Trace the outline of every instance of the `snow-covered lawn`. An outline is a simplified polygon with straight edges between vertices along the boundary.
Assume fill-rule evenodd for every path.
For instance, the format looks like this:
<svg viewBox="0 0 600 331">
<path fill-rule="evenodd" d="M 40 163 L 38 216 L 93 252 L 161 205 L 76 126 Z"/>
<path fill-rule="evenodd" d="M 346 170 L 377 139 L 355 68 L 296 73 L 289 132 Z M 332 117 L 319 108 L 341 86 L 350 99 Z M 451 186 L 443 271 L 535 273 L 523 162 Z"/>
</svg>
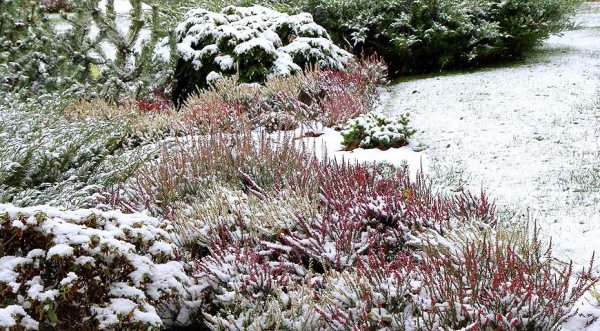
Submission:
<svg viewBox="0 0 600 331">
<path fill-rule="evenodd" d="M 586 267 L 593 252 L 600 253 L 600 8 L 596 2 L 577 18 L 581 25 L 580 29 L 566 32 L 561 36 L 554 36 L 545 42 L 539 53 L 523 63 L 471 72 L 463 72 L 407 81 L 395 85 L 384 107 L 385 112 L 390 114 L 410 112 L 413 125 L 419 130 L 414 139 L 416 144 L 428 146 L 422 153 L 430 163 L 428 173 L 440 184 L 456 189 L 463 187 L 476 191 L 483 189 L 496 201 L 501 210 L 517 212 L 511 219 L 522 222 L 528 217 L 537 222 L 542 234 L 553 242 L 554 251 L 561 260 L 573 260 L 576 268 Z M 595 273 L 600 272 L 600 260 L 596 260 Z"/>
</svg>

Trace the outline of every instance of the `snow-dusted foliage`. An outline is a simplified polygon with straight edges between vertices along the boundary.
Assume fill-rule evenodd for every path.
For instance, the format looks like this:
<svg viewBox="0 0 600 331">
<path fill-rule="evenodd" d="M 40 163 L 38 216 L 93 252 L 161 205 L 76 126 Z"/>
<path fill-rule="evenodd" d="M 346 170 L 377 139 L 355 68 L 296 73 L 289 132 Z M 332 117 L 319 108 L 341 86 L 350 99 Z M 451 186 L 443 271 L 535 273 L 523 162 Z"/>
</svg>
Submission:
<svg viewBox="0 0 600 331">
<path fill-rule="evenodd" d="M 143 9 L 141 0 L 121 1 L 121 8 L 125 2 L 129 8 L 118 13 L 113 1 L 85 0 L 53 1 L 35 1 L 31 0 L 11 1 L 2 0 L 0 4 L 0 49 L 0 91 L 19 93 L 23 100 L 37 97 L 46 93 L 63 93 L 64 97 L 77 99 L 98 96 L 116 101 L 124 99 L 154 99 L 153 90 L 168 94 L 173 73 L 173 67 L 166 56 L 173 48 L 169 47 L 169 33 L 158 21 L 158 9 L 154 8 L 152 15 Z M 62 12 L 50 19 L 47 10 L 57 10 L 71 8 L 70 14 Z"/>
<path fill-rule="evenodd" d="M 219 13 L 212 12 L 202 9 L 192 10 L 187 13 L 185 21 L 178 25 L 175 32 L 178 40 L 177 48 L 180 58 L 176 72 L 177 83 L 174 93 L 174 98 L 184 98 L 198 87 L 207 87 L 209 82 L 223 76 L 229 76 L 237 74 L 240 82 L 257 82 L 262 83 L 269 78 L 297 74 L 308 65 L 315 65 L 341 71 L 351 56 L 332 42 L 325 29 L 314 23 L 310 14 L 304 13 L 293 15 L 284 14 L 261 6 L 245 7 L 228 6 Z"/>
<path fill-rule="evenodd" d="M 48 207 L 17 208 L 11 205 L 0 205 L 0 317 L 0 326 L 5 328 L 28 329 L 115 329 L 124 330 L 159 329 L 166 323 L 189 322 L 189 309 L 194 307 L 190 294 L 194 281 L 186 275 L 182 264 L 175 259 L 175 248 L 169 241 L 171 227 L 168 223 L 142 214 L 126 215 L 119 212 L 102 212 L 98 210 L 63 211 Z"/>
<path fill-rule="evenodd" d="M 363 148 L 374 148 L 387 149 L 391 147 L 400 147 L 408 144 L 409 138 L 417 131 L 408 127 L 408 113 L 402 115 L 397 118 L 390 118 L 378 112 L 372 112 L 347 121 L 341 133 L 344 139 L 343 143 L 348 149 Z"/>
<path fill-rule="evenodd" d="M 105 167 L 105 171 L 99 171 L 101 164 L 118 149 L 119 145 L 127 134 L 127 125 L 124 121 L 115 122 L 97 119 L 71 122 L 47 108 L 58 105 L 50 103 L 36 104 L 23 104 L 15 97 L 9 95 L 2 99 L 4 103 L 0 107 L 3 116 L 0 119 L 0 196 L 0 202 L 9 202 L 19 205 L 28 205 L 48 203 L 66 206 L 83 206 L 100 183 L 110 180 L 112 170 Z"/>
<path fill-rule="evenodd" d="M 173 73 L 169 55 L 172 49 L 169 39 L 170 34 L 159 20 L 157 6 L 149 7 L 140 0 L 110 1 L 86 0 L 70 0 L 75 11 L 71 14 L 62 13 L 61 18 L 66 26 L 63 31 L 54 36 L 59 48 L 74 65 L 76 73 L 75 80 L 80 84 L 87 84 L 85 93 L 80 93 L 86 97 L 92 95 L 116 101 L 124 99 L 149 99 L 154 102 L 157 90 L 161 94 L 169 93 Z"/>
<path fill-rule="evenodd" d="M 318 201 L 298 195 L 299 187 L 278 194 L 248 189 L 249 194 L 225 188 L 217 188 L 179 216 L 178 222 L 187 245 L 197 243 L 199 255 L 196 275 L 206 307 L 212 307 L 204 312 L 206 325 L 215 330 L 234 330 L 246 327 L 251 330 L 276 329 L 338 330 L 380 328 L 422 330 L 493 330 L 500 326 L 506 330 L 557 330 L 564 319 L 571 315 L 575 301 L 590 287 L 589 270 L 573 281 L 571 268 L 555 268 L 548 252 L 544 253 L 539 242 L 524 240 L 532 251 L 519 251 L 521 242 L 512 242 L 494 232 L 490 226 L 493 211 L 485 201 L 467 194 L 450 202 L 432 194 L 424 183 L 410 183 L 406 180 L 378 178 L 374 169 L 359 167 L 321 169 L 316 164 L 310 169 L 322 183 L 326 182 L 319 171 L 327 171 L 331 184 L 322 186 Z"/>
<path fill-rule="evenodd" d="M 586 272 L 575 282 L 570 268 L 556 269 L 548 255 L 538 254 L 525 255 L 517 242 L 498 235 L 495 231 L 494 205 L 483 194 L 477 197 L 465 191 L 450 197 L 438 194 L 421 175 L 413 182 L 406 173 L 383 167 L 320 160 L 312 153 L 298 148 L 292 137 L 255 136 L 248 127 L 233 127 L 233 131 L 207 130 L 205 135 L 182 139 L 174 148 L 166 149 L 160 158 L 143 166 L 137 175 L 106 199 L 107 204 L 138 210 L 146 209 L 172 220 L 176 230 L 175 243 L 196 256 L 194 275 L 202 302 L 203 325 L 214 330 L 251 330 L 282 329 L 333 330 L 381 328 L 423 330 L 477 328 L 490 331 L 500 326 L 509 331 L 528 327 L 534 330 L 557 329 L 590 283 Z M 239 114 L 232 108 L 223 107 L 225 118 L 233 124 Z"/>
<path fill-rule="evenodd" d="M 22 103 L 18 97 L 9 94 L 0 96 L 0 145 L 0 203 L 10 203 L 21 206 L 48 204 L 70 208 L 79 208 L 88 206 L 95 191 L 118 180 L 129 172 L 151 154 L 151 150 L 142 145 L 146 138 L 145 132 L 150 132 L 141 127 L 134 128 L 132 118 L 128 118 L 119 107 L 101 102 L 88 103 L 84 102 L 69 104 L 68 100 L 56 101 L 59 95 L 40 96 L 40 100 Z M 134 119 L 138 125 L 144 122 L 138 117 Z M 126 146 L 137 145 L 135 149 Z"/>
<path fill-rule="evenodd" d="M 213 129 L 220 128 L 230 131 L 247 119 L 251 122 L 253 128 L 263 128 L 269 132 L 294 129 L 301 124 L 313 124 L 318 123 L 328 127 L 342 126 L 347 120 L 368 112 L 379 102 L 379 88 L 387 84 L 386 77 L 385 64 L 376 57 L 348 61 L 344 71 L 313 69 L 306 70 L 298 75 L 272 78 L 259 87 L 248 84 L 240 84 L 234 77 L 218 80 L 210 87 L 190 97 L 182 108 L 183 116 L 189 124 L 195 123 L 201 125 L 214 121 Z M 226 114 L 237 114 L 232 116 Z"/>
<path fill-rule="evenodd" d="M 31 0 L 11 1 L 1 0 L 0 6 L 0 91 L 12 91 L 27 88 L 37 95 L 48 88 L 52 88 L 69 80 L 59 76 L 61 61 L 60 53 L 52 47 L 53 43 L 48 34 L 49 22 L 39 1 Z"/>
<path fill-rule="evenodd" d="M 335 37 L 351 41 L 357 54 L 364 52 L 375 52 L 384 57 L 390 65 L 390 74 L 395 76 L 424 71 L 433 71 L 443 68 L 471 66 L 507 58 L 517 58 L 531 50 L 551 33 L 558 32 L 569 26 L 570 19 L 582 2 L 581 0 L 450 0 L 446 1 L 434 0 L 419 0 L 415 1 L 399 0 L 382 1 L 340 0 L 304 0 L 299 2 L 302 10 L 312 13 L 316 22 L 324 27 Z"/>
</svg>

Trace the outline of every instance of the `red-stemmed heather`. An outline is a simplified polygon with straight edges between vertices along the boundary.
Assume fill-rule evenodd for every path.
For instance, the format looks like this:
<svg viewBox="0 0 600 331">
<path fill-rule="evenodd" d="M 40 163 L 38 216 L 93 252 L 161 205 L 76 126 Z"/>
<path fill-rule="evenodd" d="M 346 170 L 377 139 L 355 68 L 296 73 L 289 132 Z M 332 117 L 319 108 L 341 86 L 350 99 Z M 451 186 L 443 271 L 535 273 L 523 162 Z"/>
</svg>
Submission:
<svg viewBox="0 0 600 331">
<path fill-rule="evenodd" d="M 149 99 L 143 99 L 138 102 L 138 108 L 141 113 L 152 112 L 161 112 L 166 111 L 172 108 L 170 103 L 167 97 L 159 91 L 155 89 L 153 92 L 155 98 Z"/>
<path fill-rule="evenodd" d="M 374 105 L 378 98 L 378 94 L 376 89 L 376 85 L 371 82 L 361 66 L 357 66 L 353 69 L 346 72 L 338 71 L 323 71 L 318 73 L 318 85 L 315 91 L 306 94 L 312 96 L 313 99 L 319 101 L 320 116 L 319 119 L 324 125 L 329 127 L 343 124 L 350 119 L 366 113 L 372 110 Z"/>
<path fill-rule="evenodd" d="M 217 183 L 234 188 L 248 190 L 248 177 L 258 186 L 268 190 L 283 188 L 285 183 L 293 183 L 297 185 L 314 185 L 314 181 L 310 181 L 311 166 L 315 161 L 315 156 L 309 153 L 303 148 L 297 148 L 292 136 L 283 134 L 276 136 L 261 134 L 254 134 L 242 126 L 237 133 L 224 132 L 209 126 L 207 130 L 212 135 L 197 135 L 179 139 L 170 145 L 163 146 L 158 159 L 142 165 L 128 181 L 121 185 L 121 190 L 105 191 L 103 202 L 112 207 L 124 207 L 136 210 L 148 210 L 158 216 L 171 218 L 177 203 L 188 203 L 193 199 L 202 197 L 207 188 Z"/>
<path fill-rule="evenodd" d="M 314 105 L 309 105 L 299 100 L 298 96 L 292 94 L 286 91 L 281 91 L 268 98 L 264 98 L 254 103 L 249 111 L 252 118 L 253 126 L 256 128 L 262 127 L 269 132 L 291 130 L 298 127 L 299 122 L 305 122 L 315 120 L 318 112 Z"/>
<path fill-rule="evenodd" d="M 207 234 L 190 252 L 196 255 L 195 272 L 201 287 L 206 327 L 249 325 L 257 320 L 293 328 L 297 316 L 319 316 L 310 322 L 313 329 L 414 329 L 419 330 L 452 329 L 553 330 L 568 317 L 575 302 L 589 287 L 589 270 L 571 283 L 571 266 L 557 271 L 552 267 L 550 250 L 543 252 L 535 240 L 532 254 L 520 255 L 508 244 L 489 238 L 467 243 L 457 243 L 448 250 L 425 249 L 417 244 L 424 234 L 443 237 L 461 229 L 464 223 L 495 226 L 495 206 L 485 195 L 462 192 L 452 196 L 439 195 L 421 173 L 412 181 L 407 171 L 391 172 L 375 165 L 339 162 L 317 155 L 289 134 L 271 135 L 251 131 L 259 117 L 295 109 L 301 118 L 315 114 L 304 113 L 326 105 L 331 125 L 362 111 L 374 101 L 372 80 L 378 78 L 377 69 L 358 67 L 345 73 L 326 71 L 315 74 L 321 85 L 299 97 L 285 91 L 249 105 L 205 97 L 206 102 L 187 106 L 182 113 L 182 131 L 189 135 L 164 145 L 158 158 L 145 164 L 124 184 L 110 192 L 102 194 L 107 205 L 130 211 L 146 210 L 165 219 L 175 219 L 177 208 L 195 206 L 217 188 L 235 191 L 253 207 L 240 212 L 227 209 L 214 209 L 213 214 L 190 217 L 189 222 L 200 222 L 184 229 L 199 229 Z M 310 202 L 302 205 L 278 204 L 289 193 Z M 289 304 L 289 297 L 303 297 L 312 310 Z M 286 128 L 286 118 L 273 117 L 274 129 Z M 205 222 L 207 218 L 220 216 L 233 222 Z M 276 214 L 260 213 L 274 207 L 286 210 Z M 284 315 L 287 322 L 271 320 Z M 243 212 L 261 214 L 249 217 Z"/>
<path fill-rule="evenodd" d="M 485 237 L 481 242 L 470 242 L 459 245 L 449 253 L 443 254 L 435 251 L 429 254 L 422 267 L 426 287 L 432 304 L 424 317 L 425 324 L 430 327 L 441 325 L 455 329 L 471 326 L 477 329 L 526 330 L 558 330 L 563 321 L 573 315 L 571 310 L 575 303 L 595 282 L 591 282 L 591 264 L 589 270 L 583 272 L 572 281 L 573 270 L 571 265 L 558 270 L 553 266 L 550 245 L 544 253 L 539 242 L 534 242 L 532 246 L 533 251 L 526 256 L 520 255 L 508 244 Z"/>
<path fill-rule="evenodd" d="M 231 235 L 227 229 L 222 229 L 221 241 L 213 243 L 209 249 L 211 254 L 196 261 L 196 278 L 202 278 L 212 286 L 212 290 L 220 293 L 236 290 L 242 294 L 247 294 L 252 296 L 273 294 L 274 286 L 291 289 L 294 282 L 300 281 L 308 272 L 302 267 L 284 259 L 285 257 L 270 249 L 271 244 L 256 242 L 255 238 L 248 236 L 241 239 Z M 228 301 L 220 299 L 224 304 Z"/>
<path fill-rule="evenodd" d="M 196 128 L 203 134 L 215 134 L 219 132 L 238 132 L 249 127 L 249 123 L 245 115 L 246 110 L 244 106 L 226 101 L 220 100 L 212 100 L 212 101 L 191 106 L 186 108 L 183 115 L 183 125 L 189 128 Z"/>
<path fill-rule="evenodd" d="M 362 114 L 365 114 L 372 109 L 372 104 L 370 104 L 360 95 L 353 94 L 343 90 L 339 91 L 331 92 L 326 100 L 321 104 L 322 110 L 324 115 L 322 119 L 324 126 L 331 127 L 344 124 L 350 119 L 355 118 Z"/>
<path fill-rule="evenodd" d="M 205 284 L 200 295 L 203 299 L 206 313 L 216 315 L 226 314 L 236 320 L 244 320 L 248 310 L 256 310 L 258 315 L 270 313 L 263 310 L 267 302 L 278 299 L 279 294 L 295 290 L 303 281 L 308 274 L 308 270 L 286 259 L 285 255 L 279 254 L 270 248 L 273 244 L 265 242 L 258 242 L 257 237 L 240 233 L 232 234 L 227 228 L 221 228 L 220 240 L 213 242 L 209 248 L 210 254 L 196 260 L 194 275 L 200 284 Z M 250 316 L 251 320 L 260 316 Z"/>
<path fill-rule="evenodd" d="M 333 329 L 354 330 L 366 330 L 383 328 L 398 329 L 405 329 L 411 324 L 410 320 L 418 313 L 419 300 L 413 300 L 420 295 L 422 287 L 418 267 L 413 256 L 401 254 L 391 261 L 385 252 L 381 250 L 377 252 L 371 252 L 363 259 L 357 261 L 356 267 L 352 269 L 352 273 L 345 273 L 329 276 L 328 293 L 329 300 L 325 300 L 317 305 L 316 309 L 323 318 L 326 324 Z"/>
<path fill-rule="evenodd" d="M 183 108 L 184 112 L 205 113 L 213 108 L 218 110 L 224 107 L 221 103 L 237 105 L 255 128 L 260 127 L 270 131 L 295 129 L 301 123 L 311 124 L 317 121 L 329 127 L 343 124 L 349 119 L 372 110 L 379 97 L 378 87 L 385 84 L 385 64 L 375 57 L 371 57 L 349 63 L 345 71 L 311 69 L 299 76 L 278 79 L 273 82 L 267 82 L 265 88 L 248 90 L 245 86 L 237 86 L 235 80 L 200 92 L 197 96 L 191 98 Z M 192 116 L 192 120 L 198 120 L 198 116 Z"/>
<path fill-rule="evenodd" d="M 384 177 L 372 165 L 314 163 L 311 168 L 313 177 L 318 178 L 319 198 L 321 205 L 319 218 L 308 220 L 299 218 L 303 231 L 283 234 L 281 238 L 286 244 L 313 260 L 326 267 L 342 270 L 355 264 L 357 259 L 372 250 L 383 249 L 391 256 L 406 249 L 403 244 L 426 229 L 433 229 L 441 234 L 448 228 L 459 227 L 464 222 L 474 220 L 494 224 L 494 206 L 488 202 L 484 194 L 479 198 L 466 193 L 450 198 L 444 198 L 433 192 L 429 183 L 421 174 L 417 176 L 418 180 L 411 182 L 407 173 L 400 172 L 396 176 Z M 305 195 L 312 192 L 304 191 Z"/>
</svg>

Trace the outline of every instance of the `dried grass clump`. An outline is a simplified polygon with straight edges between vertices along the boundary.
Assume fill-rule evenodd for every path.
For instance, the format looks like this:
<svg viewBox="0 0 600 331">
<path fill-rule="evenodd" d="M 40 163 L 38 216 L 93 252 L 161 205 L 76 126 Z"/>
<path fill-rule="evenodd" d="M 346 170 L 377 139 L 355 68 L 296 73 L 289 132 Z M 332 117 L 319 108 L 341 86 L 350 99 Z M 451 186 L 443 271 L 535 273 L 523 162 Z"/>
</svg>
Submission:
<svg viewBox="0 0 600 331">
<path fill-rule="evenodd" d="M 130 144 L 137 145 L 146 142 L 158 141 L 169 136 L 173 136 L 180 135 L 182 131 L 180 123 L 181 115 L 172 108 L 161 108 L 158 110 L 153 110 L 143 103 L 129 102 L 116 103 L 100 98 L 95 98 L 90 100 L 82 99 L 68 106 L 63 110 L 63 114 L 68 120 L 77 121 L 83 121 L 90 118 L 117 121 L 124 121 L 128 124 L 130 135 L 128 138 Z"/>
<path fill-rule="evenodd" d="M 113 119 L 117 117 L 131 117 L 138 114 L 138 109 L 133 103 L 116 105 L 118 104 L 99 98 L 95 98 L 90 100 L 82 99 L 68 106 L 64 110 L 64 114 L 68 119 L 77 120 L 84 120 L 88 118 Z"/>
</svg>

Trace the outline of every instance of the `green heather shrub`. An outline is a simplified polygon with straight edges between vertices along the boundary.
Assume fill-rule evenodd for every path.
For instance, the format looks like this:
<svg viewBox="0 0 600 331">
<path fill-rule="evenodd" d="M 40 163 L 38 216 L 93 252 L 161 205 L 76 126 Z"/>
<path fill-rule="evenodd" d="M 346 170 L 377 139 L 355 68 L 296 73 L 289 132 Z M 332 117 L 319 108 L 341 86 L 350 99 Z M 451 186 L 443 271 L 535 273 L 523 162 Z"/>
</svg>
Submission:
<svg viewBox="0 0 600 331">
<path fill-rule="evenodd" d="M 351 60 L 347 62 L 343 71 L 314 68 L 307 69 L 297 75 L 282 77 L 275 77 L 267 81 L 260 87 L 248 84 L 239 84 L 237 77 L 225 77 L 214 82 L 210 87 L 190 96 L 180 111 L 185 122 L 199 127 L 200 131 L 204 131 L 202 122 L 211 122 L 210 118 L 217 122 L 210 130 L 214 129 L 231 131 L 234 127 L 231 115 L 236 112 L 238 119 L 250 120 L 254 129 L 263 128 L 268 132 L 294 129 L 300 126 L 305 126 L 311 130 L 317 130 L 320 125 L 339 128 L 349 119 L 368 112 L 379 102 L 380 88 L 387 84 L 385 64 L 374 56 L 360 60 Z M 223 118 L 214 118 L 222 115 L 228 115 Z"/>
<path fill-rule="evenodd" d="M 568 20 L 581 3 L 581 0 L 388 0 L 384 1 L 330 0 L 306 0 L 301 3 L 302 10 L 312 13 L 316 22 L 326 28 L 336 42 L 349 41 L 356 54 L 363 52 L 371 53 L 375 52 L 384 57 L 390 68 L 390 75 L 395 76 L 404 74 L 458 67 L 474 66 L 484 62 L 519 57 L 529 51 L 551 33 L 558 32 L 569 26 Z"/>
<path fill-rule="evenodd" d="M 136 137 L 136 130 L 133 121 L 124 116 L 116 116 L 109 118 L 90 117 L 70 118 L 72 114 L 61 114 L 62 109 L 69 108 L 64 105 L 64 101 L 32 102 L 23 103 L 16 95 L 0 95 L 0 147 L 0 203 L 10 203 L 21 206 L 44 204 L 73 208 L 80 208 L 88 205 L 94 192 L 106 185 L 118 182 L 125 177 L 153 152 L 142 144 L 144 138 Z M 58 98 L 55 94 L 47 98 Z"/>
<path fill-rule="evenodd" d="M 268 78 L 281 77 L 297 74 L 310 65 L 337 70 L 343 69 L 346 62 L 351 58 L 349 54 L 332 43 L 325 29 L 314 23 L 310 14 L 304 13 L 290 16 L 261 6 L 245 7 L 228 6 L 219 13 L 212 12 L 202 9 L 192 10 L 186 15 L 186 19 L 176 28 L 177 48 L 180 58 L 176 67 L 173 100 L 177 103 L 184 99 L 197 88 L 207 88 L 210 82 L 225 76 L 237 75 L 240 83 L 264 83 Z"/>
<path fill-rule="evenodd" d="M 343 143 L 349 151 L 356 148 L 372 148 L 387 149 L 393 147 L 399 147 L 407 145 L 410 137 L 417 131 L 408 126 L 409 122 L 408 113 L 401 115 L 394 119 L 388 117 L 378 112 L 372 112 L 348 121 L 341 132 L 343 139 Z"/>
</svg>

